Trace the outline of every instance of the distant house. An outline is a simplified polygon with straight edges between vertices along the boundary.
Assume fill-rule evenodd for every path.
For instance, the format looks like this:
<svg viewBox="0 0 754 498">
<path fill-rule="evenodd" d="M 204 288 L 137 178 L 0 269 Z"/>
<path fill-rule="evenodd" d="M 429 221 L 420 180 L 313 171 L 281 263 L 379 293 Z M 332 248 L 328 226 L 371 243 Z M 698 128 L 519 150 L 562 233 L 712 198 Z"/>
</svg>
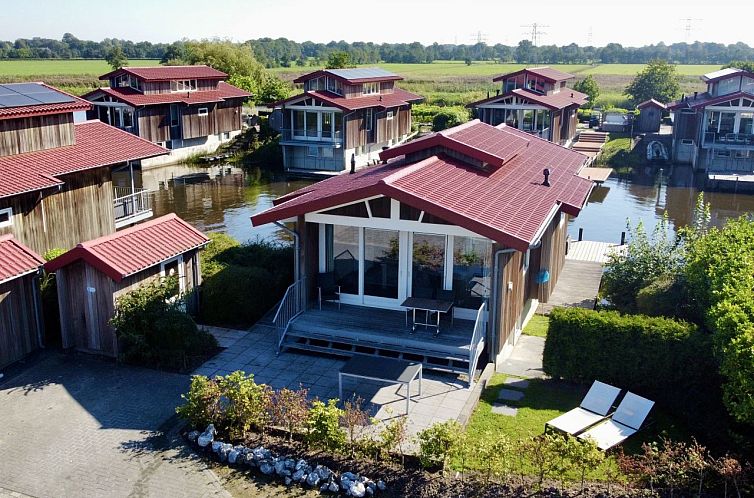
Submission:
<svg viewBox="0 0 754 498">
<path fill-rule="evenodd" d="M 141 161 L 168 153 L 165 149 L 96 120 L 86 121 L 85 112 L 92 108 L 90 103 L 40 83 L 0 84 L 0 235 L 11 234 L 19 241 L 40 254 L 54 248 L 68 249 L 82 241 L 113 233 L 116 229 L 152 217 L 150 193 L 139 188 L 137 172 Z M 123 186 L 113 186 L 113 171 L 120 171 L 126 179 Z"/>
<path fill-rule="evenodd" d="M 174 275 L 178 278 L 178 295 L 189 294 L 192 289 L 201 283 L 201 274 L 198 256 L 198 251 L 210 241 L 207 237 L 174 214 L 170 214 L 79 245 L 45 265 L 45 270 L 56 273 L 63 347 L 110 356 L 118 356 L 118 345 L 116 335 L 109 323 L 114 314 L 117 299 L 128 292 L 157 278 Z"/>
<path fill-rule="evenodd" d="M 734 68 L 729 68 L 710 73 L 700 77 L 707 85 L 707 92 L 682 97 L 681 99 L 668 105 L 673 121 L 673 162 L 691 164 L 696 169 L 705 171 L 709 174 L 722 173 L 754 173 L 754 73 Z"/>
<path fill-rule="evenodd" d="M 577 122 L 577 109 L 588 101 L 588 97 L 584 94 L 567 87 L 567 82 L 575 77 L 569 74 L 547 67 L 524 69 L 492 78 L 494 82 L 501 82 L 501 89 L 496 95 L 467 105 L 473 109 L 477 118 L 483 122 L 495 126 L 504 123 L 509 126 L 543 138 L 552 142 L 564 145 L 569 144 L 576 134 Z"/>
<path fill-rule="evenodd" d="M 294 223 L 298 234 L 300 275 L 281 306 L 292 321 L 278 323 L 280 347 L 347 354 L 374 354 L 423 361 L 426 367 L 457 372 L 472 371 L 482 349 L 491 362 L 501 360 L 535 310 L 537 302 L 547 302 L 564 264 L 568 220 L 583 208 L 594 184 L 579 175 L 588 157 L 503 124 L 494 127 L 476 120 L 380 152 L 384 164 L 367 167 L 351 175 L 340 175 L 290 193 L 274 201 L 275 206 L 251 217 L 254 225 L 285 221 Z M 446 309 L 438 334 L 421 326 L 411 334 L 409 297 Z M 339 302 L 343 305 L 320 309 L 317 298 L 322 287 L 327 292 L 340 290 Z M 297 302 L 297 296 L 310 296 Z"/>
<path fill-rule="evenodd" d="M 212 151 L 242 132 L 242 104 L 251 94 L 225 82 L 227 74 L 204 65 L 191 66 L 137 67 L 125 67 L 103 75 L 100 79 L 109 81 L 109 87 L 97 89 L 83 96 L 95 106 L 89 116 L 136 135 L 171 150 L 171 155 L 145 162 L 145 166 L 177 162 L 194 154 Z"/>
<path fill-rule="evenodd" d="M 303 84 L 304 92 L 288 99 L 272 104 L 277 112 L 285 169 L 292 173 L 338 173 L 350 168 L 352 161 L 358 169 L 377 159 L 380 150 L 404 142 L 411 132 L 411 104 L 421 101 L 422 97 L 396 87 L 395 83 L 403 78 L 396 74 L 376 68 L 359 68 L 355 69 L 328 69 L 316 71 L 297 78 L 294 82 Z"/>
<path fill-rule="evenodd" d="M 639 110 L 639 116 L 636 125 L 636 131 L 642 133 L 654 133 L 659 131 L 663 114 L 667 109 L 666 105 L 654 99 L 650 99 L 637 105 L 637 109 Z"/>
<path fill-rule="evenodd" d="M 14 239 L 12 235 L 2 235 L 0 239 L 0 368 L 24 357 L 42 345 L 43 329 L 38 274 L 45 261 L 38 254 Z"/>
</svg>

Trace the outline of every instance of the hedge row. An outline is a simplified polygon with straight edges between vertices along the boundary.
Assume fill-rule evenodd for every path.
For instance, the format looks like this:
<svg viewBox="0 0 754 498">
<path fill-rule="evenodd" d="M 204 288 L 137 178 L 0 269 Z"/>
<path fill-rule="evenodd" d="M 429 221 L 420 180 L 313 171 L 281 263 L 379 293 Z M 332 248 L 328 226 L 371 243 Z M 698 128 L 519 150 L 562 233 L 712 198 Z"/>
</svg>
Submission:
<svg viewBox="0 0 754 498">
<path fill-rule="evenodd" d="M 561 308 L 552 310 L 543 359 L 544 371 L 552 377 L 580 383 L 590 383 L 594 380 L 600 380 L 651 398 L 676 413 L 681 412 L 691 425 L 705 425 L 704 419 L 720 412 L 721 405 L 719 389 L 718 366 L 715 360 L 710 336 L 693 324 L 662 317 L 651 317 L 640 315 L 622 315 L 615 311 L 596 311 L 577 308 Z"/>
</svg>

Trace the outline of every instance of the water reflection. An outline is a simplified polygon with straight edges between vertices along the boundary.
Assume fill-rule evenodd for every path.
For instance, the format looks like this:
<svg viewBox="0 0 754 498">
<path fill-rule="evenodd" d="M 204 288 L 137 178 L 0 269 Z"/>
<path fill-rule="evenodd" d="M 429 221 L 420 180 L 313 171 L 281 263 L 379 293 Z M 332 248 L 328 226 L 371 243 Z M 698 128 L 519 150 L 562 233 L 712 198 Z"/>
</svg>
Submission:
<svg viewBox="0 0 754 498">
<path fill-rule="evenodd" d="M 584 239 L 608 242 L 619 242 L 621 232 L 625 230 L 627 218 L 634 226 L 641 220 L 648 231 L 652 230 L 667 212 L 670 228 L 674 229 L 687 225 L 692 221 L 693 211 L 699 190 L 700 179 L 695 176 L 690 167 L 676 166 L 665 170 L 655 170 L 640 171 L 629 174 L 614 175 L 601 186 L 594 189 L 587 205 L 581 213 L 569 226 L 569 233 L 573 238 L 577 238 L 579 228 L 584 228 Z M 716 226 L 721 226 L 728 220 L 754 211 L 754 195 L 719 192 L 705 192 L 705 201 L 710 203 L 711 223 Z"/>
<path fill-rule="evenodd" d="M 273 199 L 310 184 L 306 181 L 290 181 L 274 173 L 257 169 L 249 171 L 227 165 L 204 167 L 181 164 L 152 169 L 142 172 L 143 186 L 154 191 L 153 206 L 155 217 L 174 212 L 200 230 L 225 232 L 241 241 L 263 239 L 288 241 L 289 236 L 273 224 L 253 228 L 250 219 L 251 215 L 271 207 Z"/>
</svg>

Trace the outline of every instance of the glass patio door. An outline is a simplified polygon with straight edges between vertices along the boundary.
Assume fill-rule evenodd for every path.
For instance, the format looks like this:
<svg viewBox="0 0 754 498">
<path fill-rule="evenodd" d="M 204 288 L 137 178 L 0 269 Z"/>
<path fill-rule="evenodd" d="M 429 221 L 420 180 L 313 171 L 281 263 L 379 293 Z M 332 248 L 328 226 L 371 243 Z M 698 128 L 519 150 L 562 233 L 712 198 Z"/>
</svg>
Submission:
<svg viewBox="0 0 754 498">
<path fill-rule="evenodd" d="M 371 297 L 397 300 L 399 296 L 399 266 L 400 242 L 399 231 L 364 228 L 364 253 L 363 276 L 363 291 L 365 302 Z"/>
<path fill-rule="evenodd" d="M 446 236 L 433 234 L 413 233 L 411 267 L 411 297 L 437 298 L 437 291 L 444 289 Z"/>
</svg>

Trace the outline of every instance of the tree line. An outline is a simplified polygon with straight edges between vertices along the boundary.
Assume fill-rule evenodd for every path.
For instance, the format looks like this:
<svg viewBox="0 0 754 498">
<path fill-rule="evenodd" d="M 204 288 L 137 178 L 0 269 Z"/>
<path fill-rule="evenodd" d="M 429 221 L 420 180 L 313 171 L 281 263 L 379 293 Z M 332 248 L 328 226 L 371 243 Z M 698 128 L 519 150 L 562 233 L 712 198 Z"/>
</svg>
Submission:
<svg viewBox="0 0 754 498">
<path fill-rule="evenodd" d="M 659 59 L 682 64 L 726 64 L 734 60 L 754 60 L 754 48 L 740 42 L 728 45 L 710 42 L 676 43 L 668 45 L 661 43 L 639 47 L 625 47 L 617 43 L 611 43 L 603 47 L 583 46 L 573 43 L 561 46 L 553 45 L 534 46 L 529 40 L 522 40 L 517 45 L 457 44 L 385 43 L 332 41 L 328 43 L 298 42 L 284 38 L 257 38 L 241 43 L 251 48 L 258 60 L 267 67 L 322 65 L 332 53 L 346 52 L 354 64 L 397 63 L 428 63 L 436 60 L 509 62 L 533 64 L 644 63 Z M 30 39 L 21 38 L 14 41 L 0 41 L 0 59 L 48 58 L 53 59 L 84 58 L 102 59 L 117 45 L 128 59 L 148 58 L 170 60 L 183 51 L 187 40 L 170 43 L 133 42 L 128 40 L 106 39 L 98 42 L 79 39 L 67 32 L 60 40 L 35 37 Z"/>
</svg>

